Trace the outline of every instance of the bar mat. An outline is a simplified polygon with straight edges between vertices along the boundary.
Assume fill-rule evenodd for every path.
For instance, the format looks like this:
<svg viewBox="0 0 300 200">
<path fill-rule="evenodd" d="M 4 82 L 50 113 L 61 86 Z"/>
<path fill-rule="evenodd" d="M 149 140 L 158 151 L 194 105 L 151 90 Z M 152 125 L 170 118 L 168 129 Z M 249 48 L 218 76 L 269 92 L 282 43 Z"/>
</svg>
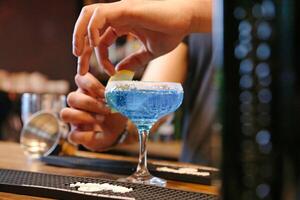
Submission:
<svg viewBox="0 0 300 200">
<path fill-rule="evenodd" d="M 70 156 L 47 156 L 41 158 L 41 161 L 51 165 L 55 165 L 57 166 L 75 168 L 93 170 L 106 172 L 119 174 L 130 175 L 136 170 L 137 162 L 123 161 L 113 160 L 94 158 L 89 158 Z M 156 176 L 170 180 L 180 181 L 200 184 L 207 185 L 211 185 L 213 179 L 215 179 L 218 171 L 214 168 L 202 167 L 192 168 L 193 171 L 187 172 L 188 168 L 179 167 L 174 165 L 168 166 L 170 165 L 156 164 L 158 163 L 153 164 L 149 162 L 148 164 L 148 168 L 151 173 Z"/>
<path fill-rule="evenodd" d="M 109 199 L 140 200 L 149 200 L 158 199 L 167 200 L 171 199 L 178 200 L 216 200 L 220 198 L 215 195 L 177 190 L 154 186 L 121 182 L 97 178 L 84 177 L 66 176 L 50 174 L 32 172 L 4 169 L 0 169 L 0 191 L 3 192 L 16 193 L 26 195 L 60 199 Z M 132 191 L 125 193 L 119 193 L 110 191 L 110 190 L 98 192 L 83 192 L 79 191 L 75 188 L 70 187 L 70 184 L 75 182 L 92 183 L 97 183 L 101 184 L 106 183 L 114 185 L 121 186 L 134 189 Z"/>
</svg>

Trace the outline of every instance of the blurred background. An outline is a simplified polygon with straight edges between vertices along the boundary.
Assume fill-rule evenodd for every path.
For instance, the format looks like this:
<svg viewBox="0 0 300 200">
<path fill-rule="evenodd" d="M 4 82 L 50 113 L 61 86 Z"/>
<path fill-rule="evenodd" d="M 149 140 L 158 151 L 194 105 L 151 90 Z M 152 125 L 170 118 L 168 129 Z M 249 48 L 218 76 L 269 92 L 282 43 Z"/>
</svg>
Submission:
<svg viewBox="0 0 300 200">
<path fill-rule="evenodd" d="M 21 129 L 24 123 L 22 119 L 22 113 L 29 116 L 44 106 L 33 106 L 42 103 L 42 99 L 49 102 L 55 99 L 39 96 L 41 94 L 52 94 L 57 97 L 60 95 L 66 95 L 71 91 L 76 89 L 74 78 L 77 66 L 77 59 L 72 53 L 72 36 L 73 28 L 82 7 L 89 4 L 100 2 L 114 2 L 114 0 L 68 0 L 64 1 L 56 0 L 45 0 L 41 1 L 37 0 L 24 1 L 14 0 L 2 0 L 0 3 L 0 41 L 1 45 L 0 52 L 0 140 L 16 142 L 19 142 Z M 110 59 L 114 64 L 140 47 L 140 43 L 132 36 L 122 36 L 109 48 Z M 162 134 L 155 134 L 151 139 L 154 141 L 174 141 L 180 139 L 180 134 L 175 135 L 175 127 L 174 114 L 167 119 L 165 124 L 157 131 Z M 102 71 L 93 55 L 90 61 L 90 70 L 104 85 L 109 77 Z M 159 151 L 154 152 L 154 156 L 158 155 L 163 158 L 170 159 L 176 159 L 179 157 L 181 144 L 177 141 L 172 144 L 166 155 L 161 156 Z M 117 151 L 116 153 L 127 154 L 133 150 L 136 155 L 137 146 L 133 147 L 129 146 Z M 34 93 L 28 98 L 23 98 L 23 105 L 21 96 L 25 93 Z M 140 71 L 135 74 L 135 79 L 139 79 L 144 71 Z M 155 145 L 152 149 L 158 149 Z"/>
<path fill-rule="evenodd" d="M 226 1 L 216 0 L 217 5 L 223 5 L 215 17 L 214 25 L 219 28 L 213 29 L 217 39 L 215 44 L 219 45 L 216 75 L 215 88 L 219 94 L 218 103 L 220 110 L 217 118 L 221 123 L 217 122 L 214 127 L 217 133 L 212 142 L 213 151 L 218 160 L 222 160 L 221 167 L 223 171 L 223 189 L 224 199 L 236 200 L 271 199 L 300 199 L 300 150 L 298 146 L 300 142 L 299 123 L 300 104 L 299 59 L 299 27 L 300 18 L 298 13 L 299 3 L 294 0 L 268 0 L 246 1 L 242 0 Z M 26 92 L 39 93 L 53 93 L 66 94 L 75 87 L 73 78 L 76 72 L 76 59 L 72 54 L 71 45 L 73 26 L 83 5 L 92 3 L 96 1 L 66 0 L 32 0 L 28 1 L 12 0 L 0 0 L 0 9 L 0 140 L 18 141 L 22 127 L 21 112 L 21 95 Z M 152 135 L 152 143 L 149 148 L 150 156 L 162 159 L 177 160 L 179 156 L 181 147 L 181 136 L 178 132 L 180 124 L 175 117 L 181 114 L 180 110 L 168 118 L 162 127 L 156 131 L 160 134 Z M 110 49 L 110 55 L 113 62 L 118 62 L 122 57 L 139 48 L 139 43 L 133 38 L 127 36 L 120 38 Z M 92 71 L 103 83 L 108 77 L 100 70 L 93 56 L 91 63 Z M 135 147 L 119 148 L 118 153 L 129 154 Z M 222 146 L 220 140 L 220 133 L 222 133 Z M 222 147 L 222 159 L 219 157 Z M 163 144 L 164 151 L 159 150 Z M 135 78 L 139 79 L 141 72 Z M 164 142 L 170 142 L 166 146 Z M 224 26 L 224 30 L 219 29 Z"/>
<path fill-rule="evenodd" d="M 62 79 L 66 80 L 74 89 L 73 76 L 76 70 L 76 60 L 71 51 L 71 44 L 73 27 L 81 8 L 82 2 L 78 1 L 52 1 L 48 0 L 42 2 L 37 0 L 27 1 L 19 1 L 15 0 L 9 1 L 5 0 L 0 2 L 0 18 L 1 30 L 0 35 L 1 39 L 0 62 L 1 70 L 6 70 L 10 73 L 23 72 L 37 72 L 47 76 L 48 79 Z M 5 78 L 4 75 L 1 79 Z"/>
<path fill-rule="evenodd" d="M 22 126 L 22 121 L 20 120 L 21 96 L 24 92 L 41 93 L 52 93 L 67 94 L 68 91 L 75 88 L 73 78 L 76 71 L 76 60 L 71 51 L 71 43 L 73 26 L 82 6 L 83 2 L 74 0 L 62 1 L 54 0 L 56 1 L 47 0 L 42 2 L 37 0 L 28 1 L 8 0 L 0 1 L 0 42 L 1 42 L 0 55 L 0 138 L 4 140 L 18 141 L 19 137 L 19 133 Z"/>
</svg>

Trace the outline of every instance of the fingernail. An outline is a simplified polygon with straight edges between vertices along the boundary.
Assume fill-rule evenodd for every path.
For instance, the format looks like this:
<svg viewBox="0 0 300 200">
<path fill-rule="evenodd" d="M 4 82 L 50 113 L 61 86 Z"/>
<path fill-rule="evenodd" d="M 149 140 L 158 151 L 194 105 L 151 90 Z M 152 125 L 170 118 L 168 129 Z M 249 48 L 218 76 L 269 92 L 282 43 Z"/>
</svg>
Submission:
<svg viewBox="0 0 300 200">
<path fill-rule="evenodd" d="M 77 140 L 76 142 L 76 137 L 74 137 L 74 134 L 76 133 L 69 133 L 67 137 L 68 142 L 72 144 L 73 145 L 77 146 L 78 144 Z"/>
<path fill-rule="evenodd" d="M 81 76 L 81 59 L 82 58 L 78 57 L 77 62 L 77 74 L 80 74 Z"/>
<path fill-rule="evenodd" d="M 80 70 L 81 71 L 79 63 L 78 62 L 77 69 L 77 74 L 80 74 Z"/>
<path fill-rule="evenodd" d="M 101 115 L 95 115 L 96 120 L 101 123 L 104 121 L 105 117 Z"/>
<path fill-rule="evenodd" d="M 95 133 L 95 139 L 98 140 L 106 138 L 105 137 L 103 132 L 102 132 L 99 131 Z"/>
</svg>

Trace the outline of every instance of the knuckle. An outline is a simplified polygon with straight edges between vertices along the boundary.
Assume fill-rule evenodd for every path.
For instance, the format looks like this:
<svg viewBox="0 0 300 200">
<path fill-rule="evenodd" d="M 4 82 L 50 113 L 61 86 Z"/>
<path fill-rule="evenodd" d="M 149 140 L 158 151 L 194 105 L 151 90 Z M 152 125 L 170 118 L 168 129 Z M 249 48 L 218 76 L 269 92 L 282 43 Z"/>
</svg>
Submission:
<svg viewBox="0 0 300 200">
<path fill-rule="evenodd" d="M 96 91 L 98 89 L 97 85 L 93 82 L 91 81 L 87 81 L 86 84 L 86 88 L 87 86 L 88 90 L 92 91 Z"/>
<path fill-rule="evenodd" d="M 96 83 L 91 83 L 91 89 L 94 91 L 99 90 L 99 89 Z"/>
<path fill-rule="evenodd" d="M 93 83 L 92 85 L 91 81 L 87 81 L 86 80 L 85 85 L 88 90 L 93 89 Z"/>
<path fill-rule="evenodd" d="M 119 17 L 131 16 L 132 17 L 133 16 L 133 12 L 131 12 L 131 9 L 120 9 L 118 13 L 119 13 Z"/>
<path fill-rule="evenodd" d="M 97 7 L 96 7 L 94 12 L 97 13 L 101 13 L 101 9 L 102 10 L 99 6 Z"/>
<path fill-rule="evenodd" d="M 104 15 L 105 17 L 106 8 L 105 10 L 106 6 L 107 5 L 102 5 L 97 7 L 96 7 L 94 11 L 94 15 L 103 17 Z"/>
<path fill-rule="evenodd" d="M 85 15 L 89 13 L 90 11 L 90 6 L 84 6 L 81 11 L 81 15 Z"/>
</svg>

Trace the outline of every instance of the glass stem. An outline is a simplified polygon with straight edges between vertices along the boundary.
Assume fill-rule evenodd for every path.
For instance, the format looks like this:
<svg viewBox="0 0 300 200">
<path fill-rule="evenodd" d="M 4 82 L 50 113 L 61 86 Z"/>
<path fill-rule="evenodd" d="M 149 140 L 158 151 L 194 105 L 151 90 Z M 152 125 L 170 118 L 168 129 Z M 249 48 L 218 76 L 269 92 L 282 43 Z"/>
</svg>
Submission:
<svg viewBox="0 0 300 200">
<path fill-rule="evenodd" d="M 147 142 L 149 131 L 147 130 L 139 130 L 139 159 L 136 173 L 137 173 L 142 176 L 149 176 L 149 172 L 147 168 Z"/>
</svg>

